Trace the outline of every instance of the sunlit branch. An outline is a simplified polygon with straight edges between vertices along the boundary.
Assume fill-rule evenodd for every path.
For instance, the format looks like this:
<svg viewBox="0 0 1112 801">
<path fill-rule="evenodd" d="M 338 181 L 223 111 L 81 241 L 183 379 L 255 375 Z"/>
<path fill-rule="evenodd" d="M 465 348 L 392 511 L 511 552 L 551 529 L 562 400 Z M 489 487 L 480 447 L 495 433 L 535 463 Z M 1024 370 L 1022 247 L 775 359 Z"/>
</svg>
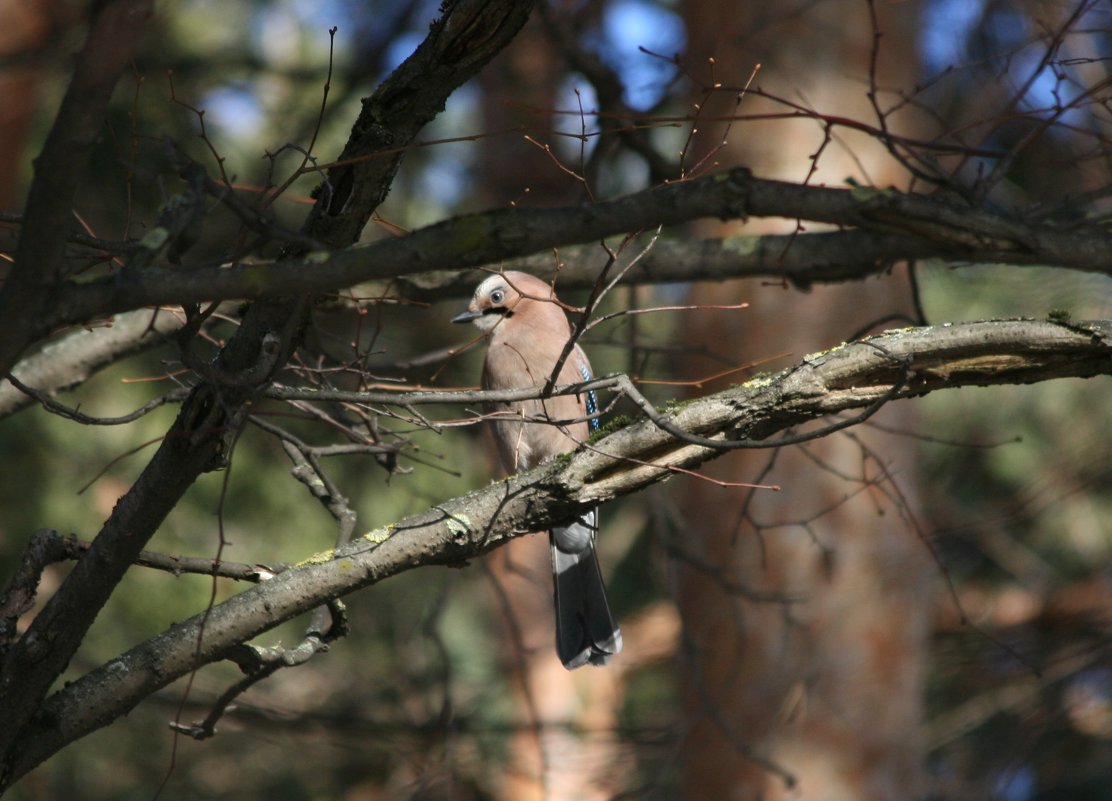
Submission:
<svg viewBox="0 0 1112 801">
<path fill-rule="evenodd" d="M 206 611 L 206 636 L 198 653 L 195 649 L 201 616 L 182 622 L 58 691 L 45 701 L 40 719 L 50 725 L 31 723 L 13 765 L 20 774 L 68 743 L 122 714 L 146 695 L 202 664 L 226 657 L 232 647 L 327 601 L 418 566 L 459 564 L 519 536 L 575 518 L 599 503 L 643 489 L 674 475 L 669 466 L 692 469 L 722 453 L 718 449 L 687 443 L 648 419 L 623 427 L 569 456 L 454 499 L 354 540 L 350 546 L 312 557 Z M 900 385 L 895 397 L 911 397 L 942 389 L 995 384 L 1020 384 L 1056 378 L 1112 375 L 1112 321 L 1070 324 L 1033 320 L 1007 320 L 907 329 L 888 333 L 805 358 L 793 367 L 665 412 L 670 425 L 692 436 L 713 439 L 763 439 L 804 422 L 853 409 L 866 409 Z"/>
</svg>

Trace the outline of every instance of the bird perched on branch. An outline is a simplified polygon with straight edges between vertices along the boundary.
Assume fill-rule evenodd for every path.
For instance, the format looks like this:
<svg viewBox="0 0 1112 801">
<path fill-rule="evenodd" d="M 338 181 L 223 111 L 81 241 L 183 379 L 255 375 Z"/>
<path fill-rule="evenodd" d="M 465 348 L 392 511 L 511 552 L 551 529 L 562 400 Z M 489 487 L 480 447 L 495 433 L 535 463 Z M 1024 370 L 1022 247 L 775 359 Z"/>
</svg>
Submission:
<svg viewBox="0 0 1112 801">
<path fill-rule="evenodd" d="M 477 288 L 467 310 L 452 319 L 457 323 L 472 322 L 489 337 L 482 377 L 482 389 L 495 390 L 541 387 L 549 380 L 572 334 L 563 310 L 549 284 L 526 273 L 513 271 L 488 277 Z M 554 583 L 557 654 L 567 669 L 573 669 L 586 664 L 603 665 L 622 649 L 622 636 L 611 615 L 596 554 L 597 514 L 596 508 L 570 524 L 549 531 Z M 586 392 L 518 402 L 489 404 L 500 461 L 508 473 L 529 469 L 557 455 L 575 449 L 598 424 L 594 392 Z M 561 366 L 555 383 L 556 387 L 589 381 L 592 376 L 589 361 L 576 343 Z"/>
</svg>

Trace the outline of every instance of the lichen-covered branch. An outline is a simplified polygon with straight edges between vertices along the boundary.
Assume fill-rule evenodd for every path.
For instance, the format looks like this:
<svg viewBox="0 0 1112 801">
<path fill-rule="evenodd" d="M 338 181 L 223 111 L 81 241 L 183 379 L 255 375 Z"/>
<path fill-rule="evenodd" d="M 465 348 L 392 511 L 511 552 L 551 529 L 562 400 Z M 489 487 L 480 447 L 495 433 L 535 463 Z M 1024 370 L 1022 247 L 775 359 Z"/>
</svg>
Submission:
<svg viewBox="0 0 1112 801">
<path fill-rule="evenodd" d="M 855 230 L 825 234 L 800 249 L 826 271 L 787 277 L 803 283 L 864 277 L 896 259 L 938 257 L 964 261 L 1051 265 L 1108 274 L 1107 254 L 1112 247 L 1112 235 L 1097 227 L 1068 229 L 1045 223 L 1032 223 L 1003 213 L 983 211 L 958 202 L 906 194 L 896 190 L 838 189 L 759 179 L 742 167 L 693 180 L 656 187 L 617 199 L 560 208 L 515 207 L 459 217 L 402 236 L 330 253 L 319 252 L 267 264 L 226 268 L 211 267 L 192 270 L 152 269 L 122 281 L 111 279 L 65 287 L 55 308 L 53 324 L 72 324 L 94 316 L 162 303 L 193 303 L 223 299 L 269 297 L 292 293 L 331 291 L 372 280 L 387 280 L 423 272 L 490 265 L 567 245 L 586 243 L 646 228 L 675 225 L 702 218 L 781 217 L 834 224 Z M 768 242 L 775 247 L 759 251 L 764 271 L 784 272 L 778 261 L 804 236 Z M 732 254 L 751 260 L 762 240 L 748 238 L 724 241 L 719 258 L 728 260 Z M 727 277 L 697 273 L 662 275 L 655 280 Z M 846 260 L 818 259 L 818 247 L 830 248 Z M 635 277 L 654 276 L 653 265 L 662 263 L 661 257 L 642 266 Z"/>
<path fill-rule="evenodd" d="M 318 554 L 212 608 L 204 615 L 182 622 L 54 693 L 39 709 L 12 756 L 13 779 L 73 741 L 125 714 L 146 696 L 197 666 L 227 657 L 231 650 L 273 627 L 326 602 L 421 565 L 458 565 L 521 535 L 572 519 L 595 504 L 638 491 L 722 454 L 722 449 L 686 440 L 645 419 L 625 427 L 553 463 L 488 486 L 362 536 L 344 549 Z M 709 440 L 760 439 L 829 415 L 868 407 L 887 395 L 902 399 L 944 389 L 995 384 L 1022 384 L 1067 377 L 1112 376 L 1112 321 L 1074 323 L 1043 320 L 1006 320 L 902 329 L 806 357 L 788 369 L 662 413 L 677 430 Z M 202 646 L 196 646 L 203 625 Z"/>
</svg>

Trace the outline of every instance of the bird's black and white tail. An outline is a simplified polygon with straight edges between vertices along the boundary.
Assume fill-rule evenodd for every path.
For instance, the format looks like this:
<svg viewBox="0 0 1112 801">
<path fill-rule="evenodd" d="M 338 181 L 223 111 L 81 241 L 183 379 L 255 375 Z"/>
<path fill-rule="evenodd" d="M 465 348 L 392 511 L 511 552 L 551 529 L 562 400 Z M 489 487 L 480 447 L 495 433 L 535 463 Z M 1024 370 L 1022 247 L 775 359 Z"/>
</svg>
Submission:
<svg viewBox="0 0 1112 801">
<path fill-rule="evenodd" d="M 565 667 L 571 670 L 587 664 L 604 665 L 622 649 L 622 637 L 610 611 L 595 548 L 597 529 L 597 508 L 569 526 L 556 528 L 550 532 L 556 617 L 556 643 L 558 655 Z"/>
</svg>

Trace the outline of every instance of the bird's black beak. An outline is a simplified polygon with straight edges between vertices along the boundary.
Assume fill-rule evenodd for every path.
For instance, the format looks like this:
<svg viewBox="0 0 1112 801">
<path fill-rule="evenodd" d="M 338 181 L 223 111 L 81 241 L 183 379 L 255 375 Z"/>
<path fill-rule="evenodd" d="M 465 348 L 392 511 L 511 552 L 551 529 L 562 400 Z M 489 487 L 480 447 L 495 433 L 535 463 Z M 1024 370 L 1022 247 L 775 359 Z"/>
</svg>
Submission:
<svg viewBox="0 0 1112 801">
<path fill-rule="evenodd" d="M 469 310 L 466 310 L 461 313 L 454 316 L 451 320 L 452 323 L 468 323 L 482 316 L 481 312 L 477 312 Z"/>
</svg>

